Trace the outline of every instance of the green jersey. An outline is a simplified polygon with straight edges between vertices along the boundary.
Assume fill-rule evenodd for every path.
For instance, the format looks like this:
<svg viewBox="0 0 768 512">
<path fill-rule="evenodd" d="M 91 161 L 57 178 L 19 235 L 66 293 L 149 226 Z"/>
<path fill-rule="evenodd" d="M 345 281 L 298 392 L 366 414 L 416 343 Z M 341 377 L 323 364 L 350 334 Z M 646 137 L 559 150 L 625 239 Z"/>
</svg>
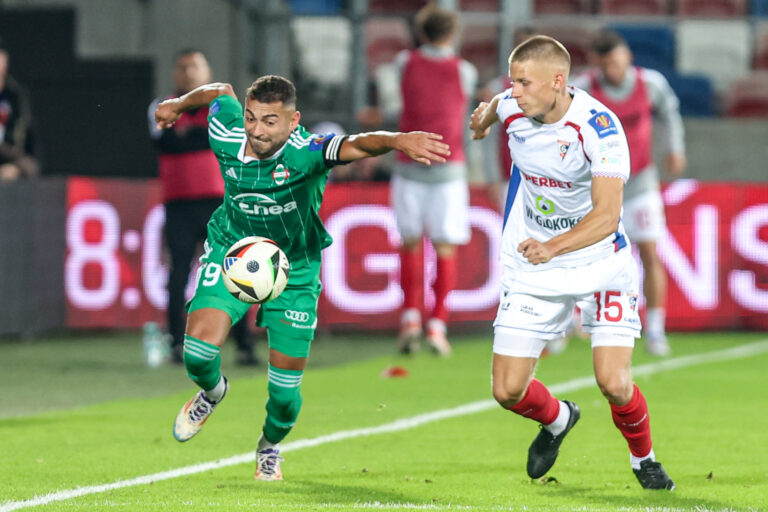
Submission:
<svg viewBox="0 0 768 512">
<path fill-rule="evenodd" d="M 320 260 L 320 251 L 331 243 L 332 239 L 325 229 L 318 214 L 330 168 L 338 163 L 338 153 L 345 136 L 316 136 L 299 125 L 291 134 L 287 142 L 269 159 L 260 160 L 246 155 L 247 141 L 244 128 L 242 105 L 233 97 L 224 95 L 211 102 L 208 117 L 210 146 L 218 160 L 225 183 L 225 195 L 223 203 L 214 213 L 209 223 L 209 235 L 219 243 L 228 245 L 246 236 L 263 236 L 274 240 L 288 256 L 292 269 L 301 268 Z"/>
</svg>

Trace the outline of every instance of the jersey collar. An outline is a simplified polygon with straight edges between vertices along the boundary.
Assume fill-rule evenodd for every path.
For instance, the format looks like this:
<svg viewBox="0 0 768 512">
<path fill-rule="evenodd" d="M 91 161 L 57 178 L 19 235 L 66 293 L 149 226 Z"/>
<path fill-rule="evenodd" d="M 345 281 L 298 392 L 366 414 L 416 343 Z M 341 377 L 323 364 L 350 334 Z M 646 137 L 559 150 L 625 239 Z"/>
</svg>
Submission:
<svg viewBox="0 0 768 512">
<path fill-rule="evenodd" d="M 246 149 L 246 145 L 248 142 L 247 136 L 245 136 L 237 156 L 240 161 L 247 164 L 255 162 L 265 162 L 273 160 L 280 156 L 284 150 L 287 145 L 290 138 L 270 157 L 263 160 L 249 156 L 245 154 Z"/>
</svg>

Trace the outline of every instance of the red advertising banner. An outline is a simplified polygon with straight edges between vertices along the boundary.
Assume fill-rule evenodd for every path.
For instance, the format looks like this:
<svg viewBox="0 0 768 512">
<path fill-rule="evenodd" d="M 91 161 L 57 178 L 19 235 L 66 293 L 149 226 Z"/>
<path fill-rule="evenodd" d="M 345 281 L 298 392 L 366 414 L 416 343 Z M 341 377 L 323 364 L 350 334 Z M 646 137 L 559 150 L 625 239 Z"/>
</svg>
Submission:
<svg viewBox="0 0 768 512">
<path fill-rule="evenodd" d="M 669 273 L 668 328 L 672 330 L 737 329 L 768 329 L 768 185 L 706 183 L 680 179 L 664 191 L 669 229 L 659 244 L 659 253 Z M 67 254 L 65 264 L 65 285 L 67 297 L 67 325 L 71 327 L 137 327 L 149 320 L 163 322 L 166 301 L 167 268 L 163 262 L 162 237 L 164 214 L 156 181 L 142 181 L 72 178 L 68 184 L 67 219 Z M 323 290 L 319 305 L 320 328 L 367 330 L 395 329 L 403 296 L 399 286 L 399 239 L 388 199 L 388 187 L 383 184 L 362 183 L 358 184 L 328 184 L 321 215 L 335 242 L 324 251 L 322 272 Z M 457 287 L 448 297 L 452 325 L 492 321 L 496 310 L 500 269 L 498 259 L 502 219 L 482 188 L 472 189 L 470 217 L 472 241 L 459 249 L 459 275 Z M 426 308 L 434 302 L 430 284 L 434 276 L 435 256 L 430 244 L 424 244 L 424 287 Z M 192 294 L 192 278 L 187 293 Z"/>
</svg>

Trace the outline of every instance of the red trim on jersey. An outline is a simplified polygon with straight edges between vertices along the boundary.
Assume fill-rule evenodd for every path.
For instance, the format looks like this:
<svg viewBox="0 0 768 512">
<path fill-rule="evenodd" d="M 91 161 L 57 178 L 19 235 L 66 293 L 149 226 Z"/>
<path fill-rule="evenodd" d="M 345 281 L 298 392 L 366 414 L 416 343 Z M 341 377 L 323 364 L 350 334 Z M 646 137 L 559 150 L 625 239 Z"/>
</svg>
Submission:
<svg viewBox="0 0 768 512">
<path fill-rule="evenodd" d="M 505 129 L 507 129 L 510 124 L 517 119 L 524 117 L 524 113 L 519 113 L 509 116 L 506 120 L 505 118 L 504 125 Z"/>
<path fill-rule="evenodd" d="M 591 159 L 589 157 L 586 153 L 584 145 L 584 140 L 582 135 L 580 132 L 580 126 L 570 121 L 566 121 L 565 126 L 569 126 L 573 128 L 577 133 L 579 139 L 581 143 L 582 150 L 586 159 L 591 163 Z"/>
</svg>

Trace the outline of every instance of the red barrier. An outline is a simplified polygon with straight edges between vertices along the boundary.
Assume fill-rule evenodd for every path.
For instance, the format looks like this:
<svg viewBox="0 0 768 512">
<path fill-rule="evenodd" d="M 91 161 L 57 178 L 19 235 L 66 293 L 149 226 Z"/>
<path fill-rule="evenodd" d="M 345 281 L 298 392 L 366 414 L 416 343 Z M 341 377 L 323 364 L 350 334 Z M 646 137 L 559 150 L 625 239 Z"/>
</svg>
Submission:
<svg viewBox="0 0 768 512">
<path fill-rule="evenodd" d="M 671 330 L 733 329 L 768 329 L 768 185 L 719 184 L 679 181 L 665 190 L 669 231 L 658 246 L 670 276 L 667 325 Z M 67 325 L 71 327 L 136 327 L 148 320 L 163 321 L 167 272 L 162 255 L 163 210 L 156 182 L 71 178 L 68 185 L 67 250 L 65 265 L 65 285 L 67 296 Z M 400 304 L 398 238 L 388 201 L 388 186 L 367 183 L 346 185 L 328 184 L 321 215 L 335 243 L 324 252 L 322 279 L 324 287 L 319 306 L 320 327 L 363 329 L 393 329 L 397 324 Z M 459 250 L 459 279 L 457 289 L 448 297 L 452 323 L 490 322 L 495 315 L 499 270 L 498 255 L 502 219 L 480 187 L 471 191 L 472 242 Z M 434 273 L 434 252 L 425 245 L 425 286 L 427 306 L 432 300 L 429 283 Z"/>
</svg>

